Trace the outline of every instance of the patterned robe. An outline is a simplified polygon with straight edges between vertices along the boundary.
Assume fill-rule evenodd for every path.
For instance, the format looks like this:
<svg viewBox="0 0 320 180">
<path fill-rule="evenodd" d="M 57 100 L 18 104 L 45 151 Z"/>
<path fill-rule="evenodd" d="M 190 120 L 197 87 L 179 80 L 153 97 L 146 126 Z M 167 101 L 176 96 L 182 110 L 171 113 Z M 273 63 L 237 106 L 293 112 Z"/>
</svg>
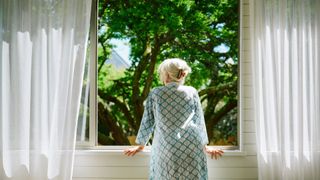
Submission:
<svg viewBox="0 0 320 180">
<path fill-rule="evenodd" d="M 149 179 L 156 180 L 196 180 L 200 179 L 203 180 L 208 179 L 207 170 L 207 163 L 206 156 L 204 152 L 204 146 L 208 143 L 208 139 L 201 105 L 197 91 L 193 87 L 180 85 L 176 83 L 170 83 L 165 86 L 156 88 L 151 91 L 146 101 L 145 108 L 139 131 L 137 136 L 136 143 L 144 145 L 148 142 L 153 132 L 154 133 L 151 152 Z"/>
</svg>

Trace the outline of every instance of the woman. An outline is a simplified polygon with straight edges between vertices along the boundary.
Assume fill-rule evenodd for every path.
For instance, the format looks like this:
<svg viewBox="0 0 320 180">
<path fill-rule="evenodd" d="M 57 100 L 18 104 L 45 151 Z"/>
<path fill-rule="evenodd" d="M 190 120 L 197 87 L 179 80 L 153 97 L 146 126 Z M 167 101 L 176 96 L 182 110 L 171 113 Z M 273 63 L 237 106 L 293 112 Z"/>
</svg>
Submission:
<svg viewBox="0 0 320 180">
<path fill-rule="evenodd" d="M 216 159 L 222 155 L 223 151 L 210 148 L 206 146 L 208 139 L 202 109 L 197 90 L 192 87 L 183 85 L 185 78 L 191 69 L 186 62 L 180 59 L 175 58 L 165 60 L 160 64 L 159 69 L 160 80 L 166 85 L 164 86 L 155 88 L 150 93 L 147 99 L 143 116 L 136 140 L 136 142 L 139 146 L 125 150 L 125 155 L 132 156 L 142 150 L 154 132 L 151 154 L 150 167 L 150 179 L 162 180 L 181 179 L 208 179 L 206 156 L 204 150 Z"/>
</svg>

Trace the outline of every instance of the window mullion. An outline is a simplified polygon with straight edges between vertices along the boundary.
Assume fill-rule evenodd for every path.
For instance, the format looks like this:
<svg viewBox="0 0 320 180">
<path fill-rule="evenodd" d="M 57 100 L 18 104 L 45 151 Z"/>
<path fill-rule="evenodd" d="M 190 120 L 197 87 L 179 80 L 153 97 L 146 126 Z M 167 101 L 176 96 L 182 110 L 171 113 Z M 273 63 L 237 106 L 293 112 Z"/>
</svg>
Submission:
<svg viewBox="0 0 320 180">
<path fill-rule="evenodd" d="M 89 75 L 90 79 L 90 108 L 89 129 L 89 143 L 91 147 L 95 146 L 97 141 L 97 131 L 98 133 L 97 126 L 97 42 L 98 44 L 97 37 L 97 27 L 98 13 L 97 15 L 98 9 L 98 0 L 92 0 L 91 18 L 90 23 L 90 65 L 89 69 L 90 73 Z"/>
</svg>

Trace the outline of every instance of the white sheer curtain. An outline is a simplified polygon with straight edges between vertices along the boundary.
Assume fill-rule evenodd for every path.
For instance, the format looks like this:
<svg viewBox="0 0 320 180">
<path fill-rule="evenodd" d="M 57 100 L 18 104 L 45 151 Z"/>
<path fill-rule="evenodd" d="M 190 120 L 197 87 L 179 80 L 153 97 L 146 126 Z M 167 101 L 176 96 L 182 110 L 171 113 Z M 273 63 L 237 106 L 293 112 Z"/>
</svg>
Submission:
<svg viewBox="0 0 320 180">
<path fill-rule="evenodd" d="M 66 179 L 71 179 L 74 148 L 75 144 L 76 126 L 82 81 L 83 70 L 89 26 L 91 0 L 0 0 L 0 104 L 0 179 L 34 180 L 53 179 L 61 180 Z"/>
<path fill-rule="evenodd" d="M 272 180 L 301 180 L 306 179 L 315 180 L 320 178 L 320 86 L 320 58 L 319 54 L 320 48 L 320 0 L 254 0 L 252 8 L 253 12 L 252 17 L 253 33 L 251 33 L 252 45 L 251 49 L 252 53 L 254 86 L 255 112 L 256 123 L 259 179 Z"/>
</svg>

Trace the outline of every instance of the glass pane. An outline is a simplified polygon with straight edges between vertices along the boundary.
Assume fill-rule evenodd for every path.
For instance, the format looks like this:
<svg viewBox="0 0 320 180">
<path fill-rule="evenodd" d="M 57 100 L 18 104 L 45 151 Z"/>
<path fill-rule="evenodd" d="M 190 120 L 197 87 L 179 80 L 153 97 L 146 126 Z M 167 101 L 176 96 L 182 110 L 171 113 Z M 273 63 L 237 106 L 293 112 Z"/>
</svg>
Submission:
<svg viewBox="0 0 320 180">
<path fill-rule="evenodd" d="M 186 60 L 192 69 L 192 73 L 187 78 L 185 84 L 195 87 L 198 91 L 202 102 L 207 129 L 211 145 L 227 145 L 236 146 L 238 142 L 237 132 L 238 70 L 238 52 L 239 4 L 238 0 L 210 1 L 189 1 L 180 0 L 174 1 L 142 2 L 138 1 L 129 4 L 109 1 L 99 1 L 98 52 L 98 145 L 124 145 L 133 144 L 138 130 L 143 112 L 143 103 L 151 89 L 161 85 L 156 71 L 158 66 L 164 59 L 176 57 Z"/>
<path fill-rule="evenodd" d="M 81 99 L 79 114 L 78 118 L 77 131 L 77 139 L 78 144 L 81 143 L 88 142 L 89 140 L 89 121 L 90 107 L 89 103 L 90 97 L 89 98 L 90 82 L 89 74 L 90 60 L 90 45 L 87 46 L 87 51 L 85 63 L 85 68 L 83 77 L 83 81 Z"/>
</svg>

